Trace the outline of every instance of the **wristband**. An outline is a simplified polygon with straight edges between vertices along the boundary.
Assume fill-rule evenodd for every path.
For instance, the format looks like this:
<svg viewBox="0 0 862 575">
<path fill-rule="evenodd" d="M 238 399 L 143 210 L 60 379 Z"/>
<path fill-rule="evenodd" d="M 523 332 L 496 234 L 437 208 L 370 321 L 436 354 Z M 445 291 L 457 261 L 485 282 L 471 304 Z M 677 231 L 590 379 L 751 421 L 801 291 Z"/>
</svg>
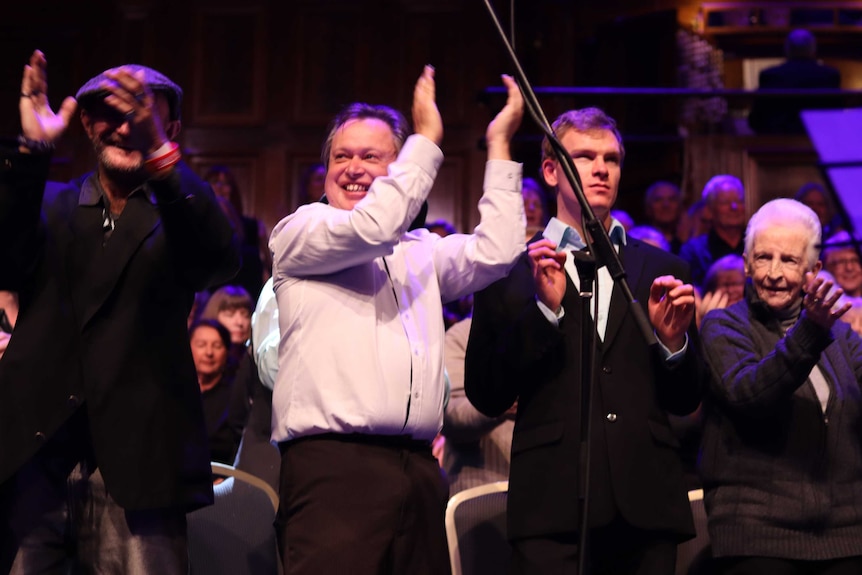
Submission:
<svg viewBox="0 0 862 575">
<path fill-rule="evenodd" d="M 151 175 L 156 175 L 166 171 L 180 161 L 182 155 L 178 144 L 174 142 L 168 142 L 157 150 L 153 155 L 149 156 L 145 162 L 145 168 Z M 162 152 L 167 146 L 167 152 Z"/>
<path fill-rule="evenodd" d="M 53 141 L 39 140 L 35 140 L 28 138 L 22 134 L 18 136 L 17 141 L 19 145 L 28 149 L 33 153 L 38 154 L 46 154 L 54 151 L 55 145 Z"/>
</svg>

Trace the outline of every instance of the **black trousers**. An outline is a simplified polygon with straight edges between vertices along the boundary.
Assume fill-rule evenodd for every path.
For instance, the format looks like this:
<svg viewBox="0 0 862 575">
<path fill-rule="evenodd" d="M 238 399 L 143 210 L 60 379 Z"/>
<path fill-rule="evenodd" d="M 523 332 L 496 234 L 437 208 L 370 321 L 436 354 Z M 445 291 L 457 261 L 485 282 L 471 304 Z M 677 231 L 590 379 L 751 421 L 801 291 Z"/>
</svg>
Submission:
<svg viewBox="0 0 862 575">
<path fill-rule="evenodd" d="M 590 530 L 585 575 L 669 575 L 675 572 L 677 539 L 673 534 L 645 531 L 634 528 L 618 518 L 608 525 Z M 578 575 L 579 559 L 579 538 L 577 532 L 546 537 L 512 540 L 513 553 L 509 575 Z"/>
<path fill-rule="evenodd" d="M 852 557 L 822 561 L 809 561 L 781 559 L 765 557 L 729 557 L 717 559 L 715 573 L 723 575 L 857 575 L 862 574 L 862 557 Z"/>
<path fill-rule="evenodd" d="M 283 443 L 280 485 L 280 507 L 276 521 L 285 575 L 377 575 L 392 574 L 437 575 L 450 573 L 444 522 L 448 487 L 429 444 L 400 437 L 326 434 Z"/>
</svg>

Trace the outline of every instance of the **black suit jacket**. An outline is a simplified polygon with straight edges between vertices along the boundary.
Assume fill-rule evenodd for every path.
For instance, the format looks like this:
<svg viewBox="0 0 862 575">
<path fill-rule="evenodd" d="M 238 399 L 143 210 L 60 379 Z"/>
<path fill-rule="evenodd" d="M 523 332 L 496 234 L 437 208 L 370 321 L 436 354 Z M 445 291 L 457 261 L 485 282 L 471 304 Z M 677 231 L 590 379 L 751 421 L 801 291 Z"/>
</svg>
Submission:
<svg viewBox="0 0 862 575">
<path fill-rule="evenodd" d="M 109 492 L 124 509 L 198 507 L 212 501 L 209 456 L 198 384 L 189 346 L 186 322 L 195 291 L 235 274 L 239 264 L 237 239 L 209 188 L 182 163 L 168 179 L 148 183 L 148 192 L 131 195 L 109 241 L 103 245 L 102 206 L 79 205 L 80 190 L 85 178 L 65 184 L 50 183 L 43 189 L 49 160 L 11 153 L 0 160 L 0 286 L 19 292 L 20 310 L 14 334 L 0 364 L 0 483 L 7 479 L 38 450 L 77 409 L 86 408 L 95 457 Z"/>
<path fill-rule="evenodd" d="M 513 437 L 508 506 L 508 532 L 510 539 L 578 532 L 581 482 L 580 379 L 581 307 L 576 289 L 569 278 L 563 305 L 566 314 L 558 327 L 549 322 L 537 307 L 529 262 L 525 254 L 508 276 L 475 295 L 473 322 L 466 358 L 466 394 L 476 407 L 488 416 L 496 416 L 518 399 L 517 418 Z M 590 511 L 590 526 L 606 525 L 618 515 L 637 528 L 675 533 L 685 539 L 694 531 L 675 438 L 669 426 L 666 411 L 681 415 L 693 411 L 699 403 L 702 364 L 696 332 L 692 329 L 684 361 L 669 371 L 657 351 L 647 347 L 616 286 L 613 292 L 604 342 L 599 344 L 593 405 Z M 634 296 L 646 308 L 651 283 L 658 275 L 671 274 L 683 280 L 688 277 L 687 266 L 678 258 L 632 239 L 620 252 Z"/>
<path fill-rule="evenodd" d="M 800 116 L 800 111 L 808 109 L 824 109 L 841 107 L 842 101 L 832 98 L 800 97 L 782 97 L 766 99 L 755 99 L 749 118 L 749 126 L 758 133 L 790 133 L 805 134 L 805 129 Z M 819 64 L 813 60 L 789 60 L 783 64 L 762 70 L 759 76 L 759 89 L 838 89 L 841 85 L 840 73 L 837 69 Z"/>
</svg>

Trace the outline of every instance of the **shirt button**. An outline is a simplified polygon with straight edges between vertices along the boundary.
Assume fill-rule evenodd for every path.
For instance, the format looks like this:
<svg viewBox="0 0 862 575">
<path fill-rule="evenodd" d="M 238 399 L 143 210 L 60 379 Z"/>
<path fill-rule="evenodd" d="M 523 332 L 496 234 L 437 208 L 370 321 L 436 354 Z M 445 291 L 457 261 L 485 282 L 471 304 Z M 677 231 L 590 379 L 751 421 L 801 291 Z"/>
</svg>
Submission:
<svg viewBox="0 0 862 575">
<path fill-rule="evenodd" d="M 608 413 L 606 417 L 607 421 L 611 422 L 612 423 L 616 421 L 617 420 L 617 416 L 616 414 L 611 412 L 612 413 Z"/>
<path fill-rule="evenodd" d="M 602 368 L 602 372 L 606 374 L 611 374 L 612 372 L 612 368 L 608 366 L 603 366 Z"/>
</svg>

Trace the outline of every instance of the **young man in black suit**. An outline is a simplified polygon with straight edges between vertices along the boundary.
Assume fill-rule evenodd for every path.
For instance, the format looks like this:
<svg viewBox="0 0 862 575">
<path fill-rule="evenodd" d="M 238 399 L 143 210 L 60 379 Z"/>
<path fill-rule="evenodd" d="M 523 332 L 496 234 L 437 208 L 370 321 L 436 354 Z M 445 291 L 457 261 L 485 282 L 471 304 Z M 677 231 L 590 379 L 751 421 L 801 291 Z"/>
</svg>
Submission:
<svg viewBox="0 0 862 575">
<path fill-rule="evenodd" d="M 624 264 L 633 293 L 639 302 L 648 302 L 649 317 L 662 346 L 648 348 L 624 300 L 604 267 L 598 271 L 598 296 L 596 383 L 592 414 L 588 573 L 665 575 L 674 571 L 676 543 L 694 533 L 677 446 L 665 413 L 686 414 L 696 409 L 700 399 L 699 374 L 701 363 L 694 327 L 694 288 L 680 279 L 689 276 L 686 264 L 674 256 L 625 236 L 622 226 L 610 214 L 618 193 L 624 150 L 615 122 L 595 107 L 563 113 L 554 123 L 555 133 L 574 161 L 590 206 L 609 232 Z M 472 329 L 466 356 L 466 394 L 476 407 L 488 416 L 497 416 L 518 401 L 512 448 L 508 506 L 508 534 L 513 545 L 512 574 L 576 573 L 578 568 L 582 445 L 580 414 L 580 373 L 581 325 L 583 321 L 579 300 L 577 274 L 567 252 L 583 247 L 581 208 L 547 141 L 543 143 L 542 171 L 547 183 L 557 189 L 557 215 L 532 242 L 509 276 L 476 294 Z"/>
</svg>

